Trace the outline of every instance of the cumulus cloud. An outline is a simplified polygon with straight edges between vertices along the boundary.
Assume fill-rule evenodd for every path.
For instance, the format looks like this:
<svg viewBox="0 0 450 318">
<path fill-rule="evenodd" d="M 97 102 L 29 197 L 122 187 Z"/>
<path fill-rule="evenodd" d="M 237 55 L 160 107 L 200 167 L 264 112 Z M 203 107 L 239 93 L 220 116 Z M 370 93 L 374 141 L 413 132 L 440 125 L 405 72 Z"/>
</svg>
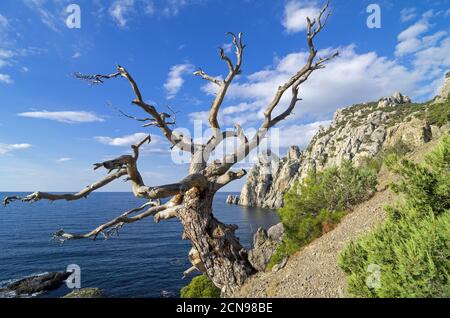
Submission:
<svg viewBox="0 0 450 318">
<path fill-rule="evenodd" d="M 413 93 L 418 78 L 405 67 L 384 57 L 380 57 L 374 52 L 358 54 L 354 45 L 333 49 L 326 49 L 319 52 L 319 56 L 325 56 L 337 49 L 340 51 L 340 57 L 328 63 L 326 70 L 316 71 L 301 88 L 301 96 L 304 101 L 300 101 L 293 117 L 306 117 L 318 120 L 323 120 L 329 118 L 336 108 L 370 100 L 376 100 L 397 90 L 407 93 Z M 242 78 L 230 87 L 228 101 L 239 101 L 222 109 L 221 116 L 227 122 L 233 122 L 236 118 L 242 123 L 249 123 L 262 120 L 264 108 L 272 99 L 278 86 L 286 81 L 305 64 L 308 54 L 305 50 L 289 54 L 279 60 L 271 67 Z M 190 114 L 192 119 L 201 119 L 207 117 L 204 112 Z M 288 105 L 290 96 L 288 92 L 279 106 Z M 400 83 L 397 78 L 403 78 Z"/>
<path fill-rule="evenodd" d="M 26 143 L 18 144 L 8 144 L 0 143 L 0 155 L 4 155 L 5 154 L 13 151 L 27 149 L 31 147 L 31 145 Z"/>
<path fill-rule="evenodd" d="M 181 88 L 183 86 L 184 82 L 183 76 L 187 74 L 192 73 L 194 66 L 190 64 L 179 64 L 171 67 L 164 87 L 167 92 L 167 98 L 170 99 L 174 98 Z"/>
<path fill-rule="evenodd" d="M 288 33 L 295 33 L 301 31 L 306 30 L 307 26 L 307 17 L 312 18 L 310 19 L 316 18 L 319 14 L 321 9 L 315 1 L 306 1 L 292 0 L 287 3 L 284 9 L 284 14 L 283 18 L 282 23 Z"/>
<path fill-rule="evenodd" d="M 146 133 L 136 133 L 132 134 L 118 137 L 100 136 L 93 137 L 98 142 L 107 145 L 117 147 L 130 147 L 130 146 L 138 143 L 149 135 Z M 150 144 L 144 144 L 141 148 L 141 154 L 152 153 L 161 153 L 159 154 L 169 153 L 170 148 L 167 142 L 162 141 L 161 137 L 152 135 L 152 139 Z"/>
<path fill-rule="evenodd" d="M 419 20 L 407 28 L 398 35 L 398 43 L 395 50 L 395 56 L 402 57 L 409 54 L 414 53 L 429 47 L 433 46 L 441 39 L 446 35 L 447 35 L 447 31 L 439 31 L 431 35 L 423 36 L 434 26 L 430 23 L 430 19 L 436 16 L 431 10 L 424 13 Z"/>
<path fill-rule="evenodd" d="M 94 113 L 83 111 L 57 111 L 53 112 L 44 110 L 42 111 L 24 112 L 17 115 L 24 117 L 40 119 L 45 119 L 59 122 L 64 123 L 75 124 L 80 123 L 101 122 L 105 120 Z"/>
<path fill-rule="evenodd" d="M 328 127 L 332 121 L 326 120 L 324 121 L 319 121 L 306 124 L 299 124 L 287 125 L 279 128 L 280 141 L 279 146 L 282 148 L 286 148 L 292 145 L 298 145 L 302 149 L 307 147 L 312 138 L 321 127 Z"/>
<path fill-rule="evenodd" d="M 0 83 L 9 84 L 13 84 L 14 82 L 10 75 L 6 74 L 4 74 L 0 73 Z"/>
<path fill-rule="evenodd" d="M 99 136 L 95 137 L 95 140 L 101 143 L 106 145 L 123 147 L 124 146 L 130 146 L 138 143 L 145 138 L 149 134 L 141 133 L 137 133 L 133 134 L 120 137 L 109 137 Z"/>
<path fill-rule="evenodd" d="M 326 69 L 315 72 L 301 87 L 300 95 L 301 99 L 291 117 L 280 125 L 281 138 L 280 143 L 283 147 L 289 144 L 304 145 L 320 125 L 325 125 L 336 109 L 358 103 L 377 100 L 382 97 L 391 95 L 394 91 L 400 91 L 417 100 L 425 100 L 434 96 L 437 88 L 443 79 L 443 75 L 450 66 L 450 38 L 446 30 L 433 30 L 433 24 L 427 21 L 433 17 L 432 12 L 427 12 L 410 28 L 405 29 L 399 36 L 399 42 L 416 37 L 422 44 L 418 50 L 411 53 L 404 53 L 408 57 L 407 64 L 401 59 L 394 59 L 381 56 L 374 52 L 359 52 L 355 45 L 324 49 L 318 52 L 318 56 L 326 56 L 338 49 L 341 55 L 328 63 Z M 285 82 L 304 65 L 309 53 L 302 50 L 274 60 L 273 64 L 246 76 L 240 76 L 230 88 L 227 98 L 219 114 L 220 122 L 229 127 L 236 122 L 247 127 L 258 127 L 264 117 L 263 112 L 273 97 L 279 85 Z M 200 120 L 207 125 L 209 113 L 204 111 L 189 114 L 191 121 Z M 277 111 L 283 111 L 289 102 L 291 93 L 287 92 Z M 206 85 L 201 88 L 212 96 L 217 90 L 214 86 Z"/>
</svg>

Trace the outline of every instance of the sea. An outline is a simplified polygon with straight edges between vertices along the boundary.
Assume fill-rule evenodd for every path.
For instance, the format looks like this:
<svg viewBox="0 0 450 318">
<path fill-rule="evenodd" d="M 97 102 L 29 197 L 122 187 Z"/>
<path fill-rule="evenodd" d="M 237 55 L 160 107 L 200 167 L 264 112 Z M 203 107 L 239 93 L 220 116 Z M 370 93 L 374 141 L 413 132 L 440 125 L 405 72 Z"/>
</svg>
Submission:
<svg viewBox="0 0 450 318">
<path fill-rule="evenodd" d="M 191 246 L 190 242 L 182 239 L 182 227 L 178 219 L 169 220 L 156 224 L 151 217 L 123 227 L 119 234 L 106 240 L 99 236 L 97 240 L 83 240 L 67 241 L 63 244 L 52 240 L 52 234 L 61 229 L 73 233 L 84 233 L 132 208 L 139 206 L 145 202 L 136 198 L 130 193 L 93 193 L 88 198 L 71 202 L 64 201 L 27 203 L 15 202 L 5 207 L 0 206 L 0 288 L 18 279 L 48 272 L 65 271 L 68 266 L 74 264 L 80 266 L 81 280 L 81 287 L 94 287 L 102 289 L 107 297 L 134 298 L 179 297 L 179 290 L 189 283 L 192 277 L 182 279 L 183 271 L 191 266 L 187 256 Z M 251 247 L 253 234 L 260 227 L 267 228 L 279 222 L 279 217 L 276 211 L 258 208 L 244 207 L 226 204 L 226 198 L 230 193 L 218 193 L 215 198 L 213 208 L 215 216 L 223 222 L 238 225 L 237 235 L 244 247 Z M 60 297 L 70 292 L 65 283 L 60 289 L 34 297 Z M 0 193 L 1 198 L 11 195 L 25 195 L 25 193 Z"/>
</svg>

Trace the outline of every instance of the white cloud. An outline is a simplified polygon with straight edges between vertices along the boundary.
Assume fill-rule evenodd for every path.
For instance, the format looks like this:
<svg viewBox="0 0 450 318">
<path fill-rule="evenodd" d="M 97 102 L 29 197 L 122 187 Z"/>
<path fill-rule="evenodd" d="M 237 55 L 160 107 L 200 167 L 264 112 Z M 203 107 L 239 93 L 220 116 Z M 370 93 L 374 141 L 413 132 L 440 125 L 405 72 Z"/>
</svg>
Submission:
<svg viewBox="0 0 450 318">
<path fill-rule="evenodd" d="M 375 101 L 396 91 L 400 91 L 416 100 L 427 100 L 434 96 L 437 88 L 442 82 L 444 73 L 450 68 L 450 37 L 447 31 L 439 30 L 432 31 L 433 25 L 427 21 L 433 17 L 432 12 L 426 12 L 419 21 L 399 35 L 399 42 L 415 38 L 422 44 L 413 53 L 404 53 L 409 56 L 406 64 L 401 59 L 391 59 L 372 52 L 358 52 L 355 44 L 337 48 L 330 48 L 319 51 L 318 56 L 326 56 L 337 49 L 341 52 L 339 57 L 327 63 L 326 69 L 315 72 L 301 87 L 300 96 L 303 100 L 299 102 L 292 116 L 286 121 L 279 124 L 281 135 L 281 145 L 296 144 L 301 145 L 308 141 L 319 124 L 325 124 L 337 108 L 370 101 Z M 273 65 L 246 76 L 240 76 L 230 88 L 228 96 L 219 114 L 220 122 L 229 127 L 235 122 L 248 127 L 258 127 L 264 117 L 263 112 L 272 99 L 279 85 L 285 82 L 305 64 L 308 55 L 307 51 L 297 51 L 275 60 Z M 207 124 L 209 112 L 203 111 L 190 114 L 190 120 L 201 120 Z M 278 113 L 286 108 L 291 97 L 288 91 L 279 106 Z M 216 87 L 206 85 L 201 88 L 209 94 L 215 94 Z M 306 124 L 299 125 L 295 120 L 300 120 Z"/>
<path fill-rule="evenodd" d="M 120 147 L 128 147 L 138 143 L 148 136 L 148 133 L 137 133 L 118 137 L 98 136 L 94 137 L 95 140 L 100 143 L 111 146 Z M 154 153 L 161 154 L 166 154 L 170 152 L 170 148 L 167 142 L 165 142 L 158 136 L 152 135 L 150 144 L 145 144 L 140 148 L 142 154 Z"/>
<path fill-rule="evenodd" d="M 124 28 L 127 26 L 127 15 L 128 15 L 134 11 L 134 0 L 115 0 L 109 9 L 109 13 L 113 19 L 119 27 Z"/>
<path fill-rule="evenodd" d="M 405 8 L 401 10 L 400 15 L 400 21 L 403 22 L 407 22 L 413 19 L 417 16 L 417 13 L 415 8 Z"/>
<path fill-rule="evenodd" d="M 72 158 L 67 157 L 64 157 L 57 159 L 56 162 L 61 163 L 67 162 L 72 160 Z"/>
<path fill-rule="evenodd" d="M 311 18 L 311 20 L 317 17 L 320 13 L 320 9 L 315 1 L 306 1 L 292 0 L 287 3 L 284 9 L 284 15 L 282 23 L 288 33 L 295 33 L 307 29 L 307 17 Z"/>
<path fill-rule="evenodd" d="M 0 83 L 11 84 L 15 83 L 14 82 L 10 75 L 6 74 L 4 74 L 0 73 Z"/>
<path fill-rule="evenodd" d="M 194 68 L 192 64 L 179 64 L 171 67 L 171 68 L 168 74 L 168 77 L 164 86 L 164 87 L 167 92 L 167 98 L 170 99 L 174 98 L 181 88 L 183 86 L 184 82 L 183 76 L 192 72 Z"/>
<path fill-rule="evenodd" d="M 396 47 L 395 54 L 396 56 L 400 57 L 417 52 L 426 48 L 434 45 L 442 38 L 447 34 L 447 31 L 439 31 L 432 35 L 424 36 L 433 26 L 430 22 L 430 19 L 436 16 L 432 10 L 425 12 L 417 22 L 407 28 L 398 35 L 398 43 Z"/>
<path fill-rule="evenodd" d="M 31 145 L 26 143 L 20 144 L 6 144 L 0 143 L 0 155 L 4 155 L 5 154 L 13 151 L 27 149 L 31 147 Z"/>
<path fill-rule="evenodd" d="M 413 93 L 417 78 L 411 74 L 407 68 L 372 52 L 361 54 L 357 54 L 355 46 L 351 45 L 346 47 L 338 48 L 340 52 L 340 57 L 328 63 L 327 68 L 316 72 L 302 86 L 300 94 L 304 101 L 299 102 L 295 114 L 299 116 L 306 116 L 321 120 L 328 118 L 337 107 L 370 100 L 375 100 L 381 97 L 392 94 L 395 90 L 400 90 L 406 93 Z M 248 105 L 244 105 L 246 109 L 245 115 L 249 121 L 260 121 L 263 117 L 263 109 L 272 99 L 278 86 L 288 79 L 304 65 L 308 56 L 307 52 L 302 51 L 292 53 L 277 61 L 272 68 L 251 74 L 244 80 L 232 85 L 229 94 L 229 98 L 246 101 L 251 106 L 252 110 L 247 109 Z M 289 100 L 289 92 L 279 105 L 287 107 Z M 327 49 L 319 52 L 319 56 L 326 56 L 335 49 Z M 397 78 L 403 78 L 400 83 Z"/>
<path fill-rule="evenodd" d="M 105 120 L 94 113 L 83 111 L 59 111 L 53 112 L 44 110 L 42 111 L 24 112 L 18 114 L 19 116 L 40 119 L 44 119 L 51 120 L 63 123 L 75 124 L 80 123 L 101 122 Z"/>
<path fill-rule="evenodd" d="M 62 26 L 64 21 L 62 18 L 55 15 L 49 10 L 45 8 L 46 0 L 23 0 L 24 4 L 37 13 L 39 17 L 41 22 L 53 31 L 58 32 L 59 30 L 59 26 Z M 64 4 L 61 2 L 55 2 L 56 4 L 60 5 Z"/>
<path fill-rule="evenodd" d="M 73 59 L 77 59 L 81 57 L 82 53 L 81 55 L 81 52 L 75 52 L 72 56 Z"/>
<path fill-rule="evenodd" d="M 5 28 L 9 25 L 9 21 L 8 20 L 4 15 L 0 14 L 0 28 Z"/>
<path fill-rule="evenodd" d="M 328 127 L 331 123 L 330 119 L 325 121 L 320 121 L 307 124 L 303 124 L 297 125 L 298 124 L 287 125 L 279 128 L 280 141 L 279 146 L 282 148 L 286 148 L 292 145 L 296 145 L 303 149 L 307 147 L 312 138 L 321 127 Z"/>
<path fill-rule="evenodd" d="M 162 13 L 167 16 L 177 16 L 182 8 L 188 5 L 188 1 L 186 0 L 168 0 L 166 1 L 165 1 L 164 5 L 161 9 Z"/>
<path fill-rule="evenodd" d="M 6 49 L 0 48 L 0 68 L 11 64 L 10 60 L 16 55 L 13 51 Z"/>
<path fill-rule="evenodd" d="M 136 144 L 143 140 L 149 134 L 141 133 L 135 133 L 135 134 L 123 136 L 124 137 L 109 137 L 99 136 L 95 137 L 95 140 L 103 144 L 109 145 L 112 146 L 119 146 L 121 147 L 126 146 L 130 146 L 134 144 Z"/>
</svg>

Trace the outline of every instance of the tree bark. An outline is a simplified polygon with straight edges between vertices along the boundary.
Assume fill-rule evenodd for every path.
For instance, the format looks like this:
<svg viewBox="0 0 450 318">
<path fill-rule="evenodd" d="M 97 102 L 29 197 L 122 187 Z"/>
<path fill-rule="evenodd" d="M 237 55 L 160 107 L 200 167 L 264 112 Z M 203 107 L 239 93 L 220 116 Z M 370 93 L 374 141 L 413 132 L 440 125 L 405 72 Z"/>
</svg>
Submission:
<svg viewBox="0 0 450 318">
<path fill-rule="evenodd" d="M 185 193 L 183 207 L 179 212 L 179 217 L 184 229 L 183 238 L 191 240 L 193 247 L 197 252 L 202 266 L 196 266 L 202 271 L 206 271 L 206 273 L 212 280 L 215 285 L 220 288 L 223 296 L 229 295 L 238 289 L 250 275 L 252 275 L 255 271 L 248 260 L 247 253 L 235 235 L 236 225 L 231 225 L 223 224 L 214 217 L 212 209 L 212 204 L 215 193 L 213 189 L 208 189 L 200 190 L 196 187 L 189 190 Z"/>
</svg>

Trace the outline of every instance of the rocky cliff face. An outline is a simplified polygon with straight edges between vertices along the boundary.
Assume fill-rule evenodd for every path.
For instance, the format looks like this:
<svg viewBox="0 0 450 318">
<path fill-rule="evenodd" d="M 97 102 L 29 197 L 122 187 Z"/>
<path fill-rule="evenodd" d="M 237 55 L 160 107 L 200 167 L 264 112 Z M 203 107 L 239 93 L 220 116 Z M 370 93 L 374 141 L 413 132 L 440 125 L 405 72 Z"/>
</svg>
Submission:
<svg viewBox="0 0 450 318">
<path fill-rule="evenodd" d="M 400 140 L 414 147 L 429 141 L 435 128 L 430 127 L 423 119 L 423 106 L 411 103 L 410 99 L 400 93 L 396 93 L 392 96 L 383 98 L 377 102 L 354 105 L 350 107 L 337 110 L 331 124 L 328 128 L 321 128 L 312 139 L 306 150 L 302 151 L 296 146 L 292 146 L 285 158 L 279 159 L 269 153 L 260 156 L 259 161 L 250 171 L 248 179 L 241 192 L 239 204 L 247 206 L 256 206 L 273 209 L 280 208 L 283 204 L 283 196 L 290 188 L 295 180 L 303 180 L 311 169 L 319 171 L 325 168 L 341 164 L 343 160 L 349 160 L 358 165 L 366 158 L 373 158 L 385 149 L 393 146 Z"/>
<path fill-rule="evenodd" d="M 440 92 L 435 101 L 437 102 L 435 103 L 440 103 L 446 101 L 446 100 L 450 93 L 450 71 L 448 72 L 447 72 L 445 76 L 445 80 Z"/>
</svg>

